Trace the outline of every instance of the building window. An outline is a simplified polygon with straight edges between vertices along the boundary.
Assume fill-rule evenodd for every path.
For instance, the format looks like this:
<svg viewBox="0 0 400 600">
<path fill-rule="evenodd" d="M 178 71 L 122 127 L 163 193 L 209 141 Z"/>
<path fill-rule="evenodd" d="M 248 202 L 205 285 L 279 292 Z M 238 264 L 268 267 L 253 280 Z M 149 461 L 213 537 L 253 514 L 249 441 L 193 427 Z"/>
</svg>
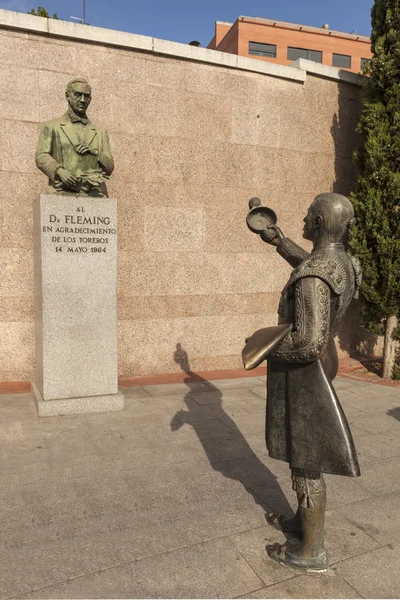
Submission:
<svg viewBox="0 0 400 600">
<path fill-rule="evenodd" d="M 289 60 L 296 60 L 302 58 L 310 60 L 315 62 L 322 63 L 322 51 L 313 50 L 302 48 L 288 47 L 287 58 Z"/>
<path fill-rule="evenodd" d="M 361 69 L 362 69 L 367 66 L 369 65 L 370 61 L 370 59 L 366 58 L 361 58 Z"/>
<path fill-rule="evenodd" d="M 265 56 L 267 57 L 276 58 L 276 45 L 263 43 L 253 42 L 249 41 L 249 54 L 259 56 Z"/>
<path fill-rule="evenodd" d="M 337 54 L 333 53 L 333 63 L 332 61 L 333 66 L 345 68 L 351 68 L 351 56 L 347 55 Z"/>
</svg>

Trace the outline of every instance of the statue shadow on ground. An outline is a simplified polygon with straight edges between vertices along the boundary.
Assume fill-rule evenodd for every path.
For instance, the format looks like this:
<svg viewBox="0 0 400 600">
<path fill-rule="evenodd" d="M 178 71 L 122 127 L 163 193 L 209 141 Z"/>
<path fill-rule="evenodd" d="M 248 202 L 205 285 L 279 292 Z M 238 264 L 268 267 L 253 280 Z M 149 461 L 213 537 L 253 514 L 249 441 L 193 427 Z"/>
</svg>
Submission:
<svg viewBox="0 0 400 600">
<path fill-rule="evenodd" d="M 256 455 L 233 420 L 225 411 L 223 407 L 223 393 L 218 387 L 218 382 L 213 383 L 203 378 L 191 370 L 188 354 L 179 342 L 177 343 L 174 355 L 174 360 L 187 375 L 184 381 L 188 386 L 190 391 L 184 396 L 184 401 L 189 410 L 180 410 L 176 413 L 171 422 L 171 430 L 176 431 L 184 425 L 190 425 L 196 433 L 212 468 L 226 477 L 240 482 L 245 489 L 253 498 L 256 504 L 262 508 L 266 515 L 272 510 L 282 512 L 286 515 L 292 515 L 293 511 L 284 494 L 275 476 Z M 204 382 L 211 388 L 209 393 L 213 395 L 212 403 L 200 405 L 189 395 L 192 391 L 189 386 L 195 382 Z M 236 459 L 234 453 L 229 459 L 218 456 L 219 452 L 218 444 L 226 440 L 229 429 L 235 445 L 241 449 Z M 239 464 L 241 459 L 246 460 L 251 464 L 251 473 L 246 473 L 243 467 Z M 267 488 L 266 504 L 257 493 L 257 489 L 262 486 L 264 494 Z M 199 408 L 203 413 L 201 418 L 199 414 Z M 268 502 L 269 496 L 272 502 Z"/>
<path fill-rule="evenodd" d="M 400 421 L 400 407 L 394 407 L 396 408 L 389 409 L 387 412 L 388 415 L 394 418 L 399 421 Z"/>
<path fill-rule="evenodd" d="M 353 189 L 356 179 L 356 169 L 352 160 L 352 156 L 360 141 L 360 135 L 355 131 L 361 115 L 361 105 L 356 96 L 356 86 L 350 86 L 344 82 L 338 82 L 338 109 L 332 120 L 331 133 L 334 147 L 335 173 L 335 179 L 332 185 L 333 192 L 348 196 Z M 376 372 L 376 361 L 370 360 L 374 355 L 379 336 L 367 332 L 361 325 L 362 300 L 353 299 L 346 314 L 342 320 L 338 334 L 339 347 L 351 358 L 358 359 L 362 356 L 368 359 L 362 365 L 371 372 Z M 352 130 L 354 135 L 349 135 Z"/>
</svg>

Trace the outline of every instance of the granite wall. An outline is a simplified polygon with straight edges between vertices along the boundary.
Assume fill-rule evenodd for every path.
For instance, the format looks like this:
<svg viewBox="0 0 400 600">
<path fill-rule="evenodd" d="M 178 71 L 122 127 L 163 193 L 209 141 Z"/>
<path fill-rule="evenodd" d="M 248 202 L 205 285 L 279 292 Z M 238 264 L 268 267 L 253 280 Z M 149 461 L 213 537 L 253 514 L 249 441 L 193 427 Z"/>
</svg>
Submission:
<svg viewBox="0 0 400 600">
<path fill-rule="evenodd" d="M 0 109 L 0 381 L 32 380 L 34 371 L 34 340 L 32 207 L 35 196 L 48 190 L 45 178 L 36 168 L 34 158 L 40 123 L 63 114 L 66 106 L 64 95 L 67 80 L 80 74 L 89 78 L 94 92 L 89 118 L 109 131 L 116 167 L 109 185 L 109 195 L 119 202 L 119 374 L 129 377 L 180 371 L 174 357 L 177 342 L 186 350 L 193 370 L 231 369 L 241 367 L 240 355 L 244 338 L 260 327 L 274 324 L 280 291 L 290 271 L 278 254 L 247 229 L 245 222 L 250 197 L 257 195 L 277 212 L 283 232 L 300 242 L 303 216 L 315 194 L 333 189 L 346 194 L 355 178 L 351 157 L 356 141 L 354 130 L 359 114 L 359 86 L 308 73 L 305 82 L 144 51 L 0 26 L 1 84 Z M 339 337 L 344 352 L 358 348 L 358 329 Z"/>
</svg>

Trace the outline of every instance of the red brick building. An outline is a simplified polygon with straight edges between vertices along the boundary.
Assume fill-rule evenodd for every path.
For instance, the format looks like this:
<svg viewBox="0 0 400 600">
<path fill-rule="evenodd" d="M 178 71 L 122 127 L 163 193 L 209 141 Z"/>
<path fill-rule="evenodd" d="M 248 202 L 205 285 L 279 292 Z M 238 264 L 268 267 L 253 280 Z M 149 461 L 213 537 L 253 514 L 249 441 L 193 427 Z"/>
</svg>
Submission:
<svg viewBox="0 0 400 600">
<path fill-rule="evenodd" d="M 354 72 L 360 72 L 364 62 L 370 59 L 372 55 L 370 48 L 370 37 L 330 30 L 328 25 L 323 25 L 321 28 L 255 17 L 255 18 L 240 16 L 235 23 L 215 22 L 215 36 L 209 44 L 208 48 L 252 58 L 287 65 L 299 58 L 304 58 L 327 65 L 334 66 Z"/>
</svg>

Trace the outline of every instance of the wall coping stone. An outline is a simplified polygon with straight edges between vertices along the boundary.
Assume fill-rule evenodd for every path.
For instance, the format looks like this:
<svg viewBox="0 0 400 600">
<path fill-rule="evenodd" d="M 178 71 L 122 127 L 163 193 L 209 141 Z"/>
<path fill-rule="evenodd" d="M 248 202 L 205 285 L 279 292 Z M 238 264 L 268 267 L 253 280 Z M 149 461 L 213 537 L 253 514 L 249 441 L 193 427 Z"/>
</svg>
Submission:
<svg viewBox="0 0 400 600">
<path fill-rule="evenodd" d="M 289 65 L 293 68 L 297 68 L 311 74 L 330 79 L 337 80 L 356 85 L 361 86 L 362 82 L 365 77 L 363 75 L 340 69 L 340 68 L 322 64 L 302 58 L 300 58 Z"/>
<path fill-rule="evenodd" d="M 0 9 L 0 28 L 23 31 L 27 32 L 114 46 L 122 48 L 128 48 L 160 55 L 172 56 L 177 58 L 206 63 L 273 76 L 302 83 L 306 81 L 307 71 L 298 67 L 280 65 L 218 51 L 131 33 L 124 32 L 61 20 L 46 18 L 8 10 Z"/>
<path fill-rule="evenodd" d="M 267 75 L 300 82 L 306 82 L 307 73 L 360 86 L 364 77 L 358 74 L 301 58 L 295 61 L 288 66 L 267 62 L 219 51 L 136 34 L 65 21 L 35 16 L 24 13 L 0 9 L 0 28 L 13 29 L 52 36 L 126 48 L 188 60 L 218 65 Z"/>
</svg>

